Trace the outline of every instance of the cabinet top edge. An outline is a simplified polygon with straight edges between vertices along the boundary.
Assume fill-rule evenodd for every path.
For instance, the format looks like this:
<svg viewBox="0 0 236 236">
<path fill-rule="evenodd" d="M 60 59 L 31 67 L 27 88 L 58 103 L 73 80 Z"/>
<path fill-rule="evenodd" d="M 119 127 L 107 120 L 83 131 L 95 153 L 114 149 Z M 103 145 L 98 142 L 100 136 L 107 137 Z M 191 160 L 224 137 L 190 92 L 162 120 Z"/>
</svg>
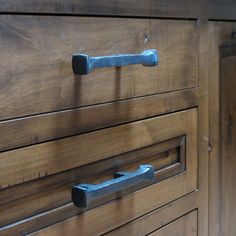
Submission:
<svg viewBox="0 0 236 236">
<path fill-rule="evenodd" d="M 46 14 L 69 15 L 115 16 L 122 17 L 143 17 L 176 18 L 201 19 L 232 20 L 236 20 L 236 2 L 233 0 L 209 0 L 177 0 L 173 1 L 167 0 L 112 0 L 108 1 L 104 0 L 95 0 L 91 1 L 87 0 L 40 0 L 36 1 L 32 0 L 0 0 L 0 14 Z"/>
</svg>

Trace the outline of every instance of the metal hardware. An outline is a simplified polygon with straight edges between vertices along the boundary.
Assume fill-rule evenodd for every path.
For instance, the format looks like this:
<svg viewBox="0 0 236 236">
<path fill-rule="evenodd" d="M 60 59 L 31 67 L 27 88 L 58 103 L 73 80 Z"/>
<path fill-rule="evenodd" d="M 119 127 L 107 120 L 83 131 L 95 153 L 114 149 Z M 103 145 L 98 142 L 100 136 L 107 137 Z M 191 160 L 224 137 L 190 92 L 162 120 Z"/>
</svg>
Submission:
<svg viewBox="0 0 236 236">
<path fill-rule="evenodd" d="M 72 200 L 76 206 L 82 208 L 86 208 L 90 206 L 94 201 L 100 198 L 111 194 L 120 192 L 133 186 L 137 186 L 146 182 L 151 182 L 154 178 L 154 170 L 153 166 L 149 165 L 141 165 L 137 171 L 133 172 L 119 172 L 114 174 L 114 179 L 106 181 L 100 184 L 95 185 L 93 184 L 84 184 L 74 185 L 72 188 Z"/>
<path fill-rule="evenodd" d="M 141 64 L 145 66 L 156 66 L 158 63 L 158 57 L 157 50 L 153 49 L 152 49 L 144 51 L 140 54 L 124 54 L 107 56 L 95 57 L 91 57 L 85 54 L 74 54 L 72 58 L 72 66 L 74 74 L 79 75 L 86 75 L 90 73 L 93 69 L 98 68 L 114 67 L 118 67 L 137 64 Z"/>
</svg>

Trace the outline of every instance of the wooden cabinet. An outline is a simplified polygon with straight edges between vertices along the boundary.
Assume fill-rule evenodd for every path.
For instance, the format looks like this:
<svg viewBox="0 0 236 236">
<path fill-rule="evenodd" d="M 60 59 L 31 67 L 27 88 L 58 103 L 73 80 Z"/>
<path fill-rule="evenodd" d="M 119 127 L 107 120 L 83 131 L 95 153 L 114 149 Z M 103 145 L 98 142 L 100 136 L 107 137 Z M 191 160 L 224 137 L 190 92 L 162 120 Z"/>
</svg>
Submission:
<svg viewBox="0 0 236 236">
<path fill-rule="evenodd" d="M 174 1 L 162 0 L 114 0 L 74 1 L 44 0 L 32 1 L 0 0 L 0 44 L 1 48 L 0 73 L 0 235 L 25 235 L 29 234 L 44 235 L 129 235 L 133 236 L 156 235 L 219 236 L 235 234 L 233 224 L 236 215 L 232 207 L 234 192 L 228 189 L 233 186 L 234 171 L 234 95 L 235 51 L 236 39 L 231 36 L 236 30 L 235 2 L 231 0 L 178 0 Z M 74 185 L 85 184 L 101 185 L 117 178 L 119 172 L 135 173 L 141 165 L 152 165 L 154 172 L 152 180 L 133 185 L 102 195 L 86 208 L 76 207 L 72 201 L 72 190 Z M 88 75 L 75 75 L 72 68 L 72 56 L 78 52 L 92 57 L 133 54 L 139 54 L 148 49 L 157 49 L 159 60 L 157 66 L 143 66 L 143 63 L 126 66 L 110 66 L 94 70 Z"/>
</svg>

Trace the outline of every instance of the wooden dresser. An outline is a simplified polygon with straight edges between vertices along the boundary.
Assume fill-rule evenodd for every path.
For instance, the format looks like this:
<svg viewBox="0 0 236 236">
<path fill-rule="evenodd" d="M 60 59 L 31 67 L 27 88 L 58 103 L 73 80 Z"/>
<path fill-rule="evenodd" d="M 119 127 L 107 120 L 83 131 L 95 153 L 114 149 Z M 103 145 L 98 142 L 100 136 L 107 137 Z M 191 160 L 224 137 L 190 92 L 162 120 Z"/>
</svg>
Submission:
<svg viewBox="0 0 236 236">
<path fill-rule="evenodd" d="M 219 46 L 228 41 L 236 42 L 231 36 L 236 27 L 236 3 L 232 0 L 188 0 L 139 0 L 94 0 L 0 0 L 0 134 L 0 235 L 93 236 L 97 235 L 158 236 L 220 236 L 220 211 L 219 202 L 220 190 L 219 158 L 219 93 L 220 63 Z M 81 54 L 92 63 L 102 63 L 87 73 L 73 72 L 72 57 Z M 151 49 L 157 51 L 157 61 L 151 66 L 143 66 L 149 58 L 146 54 Z M 76 191 L 86 185 L 82 204 Z M 128 66 L 124 66 L 126 60 L 130 59 Z M 80 60 L 75 66 L 82 66 Z"/>
</svg>

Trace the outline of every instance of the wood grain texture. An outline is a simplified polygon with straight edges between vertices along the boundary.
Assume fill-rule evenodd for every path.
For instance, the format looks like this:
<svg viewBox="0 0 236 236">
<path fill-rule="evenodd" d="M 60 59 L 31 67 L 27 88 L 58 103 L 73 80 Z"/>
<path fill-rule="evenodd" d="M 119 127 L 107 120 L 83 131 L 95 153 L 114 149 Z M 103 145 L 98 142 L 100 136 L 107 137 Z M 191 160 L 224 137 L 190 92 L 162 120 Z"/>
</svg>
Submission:
<svg viewBox="0 0 236 236">
<path fill-rule="evenodd" d="M 138 169 L 141 164 L 149 164 L 153 166 L 155 170 L 153 183 L 162 181 L 167 178 L 181 173 L 186 169 L 185 160 L 185 137 L 179 137 L 177 138 L 160 143 L 107 159 L 93 164 L 70 170 L 66 172 L 60 173 L 55 176 L 44 178 L 38 181 L 34 181 L 27 184 L 17 186 L 14 188 L 6 189 L 6 191 L 0 192 L 1 198 L 0 213 L 6 217 L 0 219 L 0 227 L 29 217 L 61 206 L 71 202 L 71 189 L 73 184 L 86 183 L 91 183 L 96 184 L 111 179 L 113 179 L 114 173 L 121 171 L 134 171 Z M 91 208 L 95 207 L 104 203 L 118 198 L 118 193 L 101 199 L 94 204 L 93 204 Z M 149 185 L 147 184 L 143 185 L 140 185 L 123 192 L 123 195 L 136 191 Z M 83 210 L 79 209 L 79 213 L 88 210 L 86 209 Z M 62 221 L 65 216 L 61 216 Z"/>
<path fill-rule="evenodd" d="M 161 181 L 156 185 L 155 190 L 147 193 L 147 196 L 153 196 L 153 200 L 147 204 L 143 204 L 144 195 L 137 198 L 137 205 L 134 203 L 134 212 L 126 212 L 127 207 L 124 199 L 129 199 L 128 206 L 133 201 L 140 190 L 121 199 L 122 204 L 118 201 L 114 201 L 111 210 L 107 209 L 111 204 L 106 204 L 102 206 L 88 211 L 80 215 L 78 219 L 80 223 L 84 222 L 82 229 L 85 235 L 94 233 L 87 230 L 91 229 L 86 225 L 90 220 L 97 221 L 96 217 L 103 213 L 105 217 L 111 215 L 105 211 L 116 212 L 117 204 L 121 204 L 119 208 L 124 206 L 117 216 L 117 220 L 111 222 L 106 218 L 101 222 L 99 232 L 103 232 L 110 227 L 116 227 L 120 224 L 123 224 L 132 218 L 139 216 L 155 208 L 195 190 L 197 186 L 197 160 L 196 156 L 197 140 L 197 109 L 191 110 L 142 121 L 103 130 L 110 132 L 113 130 L 117 135 L 117 128 L 122 128 L 123 135 L 119 138 L 103 135 L 99 131 L 88 133 L 93 135 L 99 132 L 104 137 L 110 137 L 110 140 L 123 140 L 125 136 L 124 130 L 128 130 L 132 129 L 132 135 L 129 137 L 132 142 L 125 140 L 125 146 L 127 146 L 129 151 L 134 149 L 132 147 L 136 139 L 140 139 L 141 146 L 166 141 L 158 147 L 164 151 L 170 149 L 171 142 L 165 142 L 172 137 L 178 137 L 178 134 L 186 136 L 186 150 L 180 151 L 186 154 L 186 170 L 180 173 L 181 169 L 172 168 L 171 166 L 166 169 L 160 170 L 160 174 L 156 179 L 161 180 L 163 175 L 170 178 Z M 112 160 L 102 162 L 100 166 L 98 162 L 92 164 L 94 171 L 88 168 L 86 172 L 86 166 L 82 167 L 80 171 L 75 170 L 68 173 L 69 179 L 65 173 L 60 175 L 39 179 L 35 187 L 33 182 L 25 188 L 18 185 L 19 189 L 27 194 L 33 194 L 26 197 L 21 193 L 17 194 L 20 199 L 15 201 L 11 196 L 12 202 L 7 203 L 4 197 L 1 199 L 4 201 L 0 208 L 2 212 L 11 213 L 2 220 L 8 223 L 26 216 L 38 214 L 40 221 L 40 225 L 38 220 L 36 225 L 34 219 L 25 220 L 16 224 L 2 228 L 1 232 L 27 232 L 47 226 L 49 224 L 55 223 L 64 219 L 80 213 L 76 208 L 66 203 L 70 202 L 70 188 L 72 183 L 74 183 L 82 177 L 91 175 L 91 173 L 104 172 L 104 168 L 116 167 L 119 162 Z M 95 153 L 103 153 L 102 160 L 106 155 L 105 153 L 107 148 L 116 149 L 115 146 L 102 138 L 102 143 L 101 149 L 97 146 L 86 144 L 89 147 L 94 146 Z M 145 149 L 141 149 L 138 155 L 135 150 L 132 156 L 140 158 L 140 154 L 144 155 L 148 155 L 145 159 L 154 160 L 150 152 Z M 169 151 L 170 161 L 176 162 L 175 152 Z M 131 161 L 132 151 L 123 156 L 125 161 Z M 57 214 L 50 218 L 49 212 L 41 212 L 53 208 L 57 207 L 51 212 Z M 14 186 L 11 193 L 11 188 L 5 190 L 5 196 L 14 192 Z M 81 221 L 81 218 L 87 217 L 88 222 Z M 177 145 L 182 145 L 182 140 L 180 144 L 172 142 L 173 147 Z M 94 135 L 90 139 L 98 142 Z M 90 212 L 95 219 L 90 219 Z M 89 153 L 92 154 L 93 151 L 90 147 Z M 72 160 L 67 155 L 66 160 Z M 77 219 L 74 226 L 77 227 Z M 79 152 L 78 157 L 83 155 Z M 135 124 L 139 125 L 136 127 L 132 126 Z M 21 207 L 32 205 L 32 207 Z M 24 172 L 30 172 L 31 168 L 30 169 Z M 142 129 L 140 124 L 144 124 Z M 144 133 L 149 132 L 148 136 Z M 34 193 L 40 190 L 38 194 Z M 137 129 L 140 133 L 135 132 Z M 149 189 L 147 186 L 144 190 Z M 32 163 L 40 163 L 35 161 Z M 122 153 L 126 151 L 122 150 Z M 67 204 L 63 206 L 60 205 Z"/>
<path fill-rule="evenodd" d="M 116 229 L 104 235 L 109 236 L 116 236 L 131 235 L 140 236 L 147 235 L 161 228 L 171 222 L 191 211 L 197 208 L 197 203 L 196 192 L 194 192 L 174 202 L 169 204 L 165 207 L 160 208 L 127 224 Z M 185 235 L 188 236 L 188 234 Z M 181 235 L 182 236 L 185 234 Z"/>
<path fill-rule="evenodd" d="M 66 232 L 72 236 L 78 234 L 90 236 L 100 235 L 112 230 L 141 216 L 171 201 L 171 199 L 175 200 L 177 196 L 183 196 L 183 190 L 186 189 L 182 184 L 188 179 L 183 175 L 179 175 L 161 182 L 157 185 L 153 185 L 126 197 L 97 208 L 93 209 L 85 214 L 81 214 L 60 222 L 58 224 L 52 225 L 37 232 L 31 235 L 42 235 L 46 236 L 48 235 L 52 236 L 56 235 L 58 236 L 63 235 L 63 232 Z M 88 227 L 86 226 L 92 222 L 96 222 L 96 227 Z M 148 199 L 148 201 L 143 202 L 143 199 Z M 183 177 L 185 180 L 184 182 Z"/>
<path fill-rule="evenodd" d="M 133 0 L 129 0 L 129 4 L 124 0 L 112 0 L 108 1 L 104 0 L 97 0 L 93 1 L 83 0 L 75 1 L 77 0 L 52 0 L 54 1 L 46 0 L 40 0 L 36 3 L 32 0 L 25 1 L 23 0 L 0 0 L 0 12 L 15 13 L 41 13 L 70 14 L 114 16 L 125 16 L 168 17 L 193 18 L 216 19 L 235 20 L 236 18 L 235 14 L 236 4 L 234 0 L 188 0 L 190 1 L 182 0 L 142 0 L 138 1 Z"/>
<path fill-rule="evenodd" d="M 74 108 L 154 94 L 189 88 L 197 86 L 197 79 L 196 75 L 198 42 L 196 33 L 197 25 L 196 21 L 168 20 L 132 19 L 104 18 L 70 17 L 1 15 L 0 20 L 0 44 L 3 55 L 0 60 L 1 67 L 0 74 L 0 120 Z M 139 65 L 116 68 L 99 69 L 87 76 L 74 76 L 72 72 L 71 63 L 72 54 L 78 52 L 87 54 L 92 56 L 125 53 L 139 53 L 148 48 L 156 48 L 159 52 L 160 62 L 158 67 L 145 67 Z"/>
<path fill-rule="evenodd" d="M 78 183 L 80 179 L 84 178 L 91 175 L 97 175 L 100 173 L 104 172 L 108 169 L 112 169 L 125 163 L 127 165 L 138 160 L 138 159 L 147 158 L 155 153 L 162 153 L 161 157 L 165 157 L 162 162 L 162 158 L 157 158 L 161 169 L 161 163 L 165 163 L 168 159 L 168 150 L 175 149 L 180 149 L 181 153 L 177 153 L 182 156 L 182 152 L 185 151 L 185 136 L 179 137 L 161 142 L 155 145 L 149 146 L 126 153 L 97 162 L 60 173 L 53 175 L 49 176 L 46 178 L 41 178 L 31 182 L 29 182 L 0 190 L 0 204 L 4 204 L 39 192 L 43 190 L 47 190 L 55 187 L 56 186 L 65 185 L 66 183 L 70 183 L 74 182 Z M 185 166 L 185 159 L 183 162 L 180 158 L 178 161 Z"/>
<path fill-rule="evenodd" d="M 209 88 L 208 81 L 209 65 L 208 67 L 209 59 L 209 46 L 208 21 L 205 19 L 199 21 L 199 42 L 200 40 L 199 49 L 199 65 L 198 69 L 199 85 L 199 95 L 198 118 L 198 163 L 199 167 L 198 178 L 198 188 L 199 192 L 198 211 L 198 235 L 203 236 L 208 235 L 208 175 L 209 161 L 208 157 L 209 147 L 209 121 L 208 117 L 209 115 L 208 94 Z"/>
<path fill-rule="evenodd" d="M 80 135 L 36 145 L 11 151 L 0 153 L 1 166 L 0 167 L 0 185 L 2 189 L 13 185 L 22 183 L 60 172 L 114 156 L 126 152 L 182 135 L 184 134 L 191 135 L 187 133 L 196 128 L 194 125 L 197 113 L 195 108 L 190 110 L 181 112 L 174 114 L 167 115 L 115 127 Z"/>
<path fill-rule="evenodd" d="M 0 151 L 4 151 L 20 147 L 39 143 L 86 132 L 111 126 L 163 114 L 197 106 L 198 89 L 193 89 L 189 90 L 186 90 L 144 97 L 131 100 L 120 101 L 102 105 L 69 110 L 41 115 L 34 116 L 2 122 L 0 122 Z M 94 114 L 96 114 L 96 119 L 94 119 Z"/>
<path fill-rule="evenodd" d="M 176 17 L 197 18 L 199 11 L 199 1 L 191 0 L 187 1 L 183 0 L 177 0 L 173 1 L 167 0 L 141 0 L 137 1 L 133 0 L 129 0 L 128 5 L 126 0 L 112 0 L 108 1 L 104 0 L 95 0 L 91 1 L 85 0 L 52 0 L 54 1 L 46 0 L 40 0 L 36 2 L 32 0 L 28 0 L 26 3 L 24 0 L 0 0 L 0 12 L 22 12 L 35 13 L 42 12 L 40 13 L 75 14 L 98 15 L 114 15 L 137 16 L 153 16 Z"/>
<path fill-rule="evenodd" d="M 209 206 L 210 210 L 209 215 L 209 227 L 211 236 L 220 236 L 220 219 L 221 215 L 220 208 L 220 179 L 221 171 L 220 138 L 220 50 L 220 46 L 227 44 L 235 44 L 236 40 L 232 38 L 232 32 L 236 32 L 236 24 L 233 22 L 210 22 L 209 27 L 210 42 L 211 48 L 210 47 L 209 80 L 209 101 L 210 99 L 209 108 L 209 115 L 210 121 L 209 125 L 210 137 L 211 150 L 210 155 L 210 168 L 209 195 Z"/>
<path fill-rule="evenodd" d="M 195 211 L 188 214 L 173 222 L 157 231 L 154 232 L 148 235 L 152 236 L 185 236 L 183 235 L 190 236 L 196 236 L 198 235 L 197 224 L 197 211 Z"/>
<path fill-rule="evenodd" d="M 142 232 L 151 232 L 157 229 L 157 227 L 161 227 L 165 225 L 186 213 L 191 211 L 197 207 L 197 203 L 198 199 L 196 190 L 190 194 L 189 194 L 182 198 L 180 198 L 175 201 L 157 209 L 157 210 L 152 213 L 146 215 L 147 217 L 143 216 L 134 221 L 133 221 L 125 225 L 128 226 L 137 225 L 137 221 L 142 225 L 146 224 L 146 231 L 145 230 Z M 15 224 L 9 225 L 0 230 L 2 236 L 15 235 L 23 235 L 31 232 L 41 228 L 44 226 L 46 221 L 49 224 L 54 221 L 54 222 L 59 221 L 62 215 L 67 218 L 79 213 L 78 209 L 75 208 L 70 204 L 60 208 L 58 208 L 52 211 L 50 211 L 45 214 L 40 214 L 30 218 L 26 221 L 20 221 Z M 155 223 L 151 225 L 149 223 L 152 219 Z M 116 229 L 115 231 L 111 231 L 116 234 Z M 129 232 L 128 230 L 123 232 Z M 41 219 L 44 218 L 44 220 Z"/>
<path fill-rule="evenodd" d="M 213 19 L 232 20 L 236 20 L 236 14 L 235 16 L 236 8 L 236 2 L 233 0 L 208 0 L 208 14 L 207 14 L 209 19 Z"/>
<path fill-rule="evenodd" d="M 181 174 L 172 177 L 160 182 L 156 185 L 153 185 L 129 195 L 120 199 L 91 210 L 62 222 L 59 223 L 42 231 L 41 233 L 47 235 L 60 235 L 60 232 L 67 232 L 72 235 L 79 231 L 83 235 L 99 235 L 111 230 L 126 223 L 131 220 L 136 218 L 160 206 L 173 200 L 178 196 L 182 196 L 192 191 L 194 191 L 197 186 L 197 167 L 196 150 L 197 146 L 196 131 L 196 114 L 193 109 L 194 113 L 190 115 L 189 120 L 183 120 L 183 117 L 178 117 L 177 120 L 181 120 L 184 125 L 187 138 L 186 141 L 186 171 Z M 95 228 L 87 227 L 89 222 L 97 222 L 97 227 Z M 159 135 L 162 133 L 159 125 L 155 125 L 158 129 Z M 172 122 L 175 128 L 181 126 L 175 122 Z M 148 197 L 149 201 L 142 201 Z M 152 140 L 156 139 L 152 134 Z M 173 132 L 167 131 L 168 135 Z M 116 210 L 118 206 L 119 211 Z M 164 121 L 167 121 L 166 117 Z M 140 194 L 143 192 L 144 195 Z"/>
<path fill-rule="evenodd" d="M 208 19 L 216 19 L 235 20 L 236 18 L 235 14 L 236 4 L 234 0 L 174 0 L 139 0 L 138 2 L 134 0 L 129 0 L 129 4 L 124 0 L 112 0 L 108 1 L 104 0 L 96 0 L 92 1 L 84 0 L 52 0 L 54 1 L 46 0 L 39 0 L 36 2 L 32 0 L 25 1 L 23 0 L 0 0 L 0 12 L 15 13 L 37 13 L 72 14 L 108 16 L 126 16 L 159 17 L 201 18 Z"/>
</svg>

